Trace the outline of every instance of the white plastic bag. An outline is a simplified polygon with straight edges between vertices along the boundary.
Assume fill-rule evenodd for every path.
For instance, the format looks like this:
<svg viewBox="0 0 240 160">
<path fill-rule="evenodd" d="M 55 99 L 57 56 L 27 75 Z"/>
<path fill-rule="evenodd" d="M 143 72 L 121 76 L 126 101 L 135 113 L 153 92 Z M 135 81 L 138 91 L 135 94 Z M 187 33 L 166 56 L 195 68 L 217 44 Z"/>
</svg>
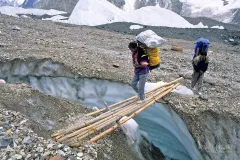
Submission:
<svg viewBox="0 0 240 160">
<path fill-rule="evenodd" d="M 136 36 L 136 40 L 140 42 L 145 44 L 147 47 L 152 48 L 161 47 L 166 41 L 166 40 L 162 38 L 155 33 L 151 30 L 147 30 L 143 32 L 142 32 Z"/>
<path fill-rule="evenodd" d="M 193 91 L 185 86 L 178 86 L 177 88 L 173 90 L 173 92 L 178 93 L 184 95 L 194 95 Z"/>
<path fill-rule="evenodd" d="M 5 84 L 6 83 L 5 80 L 1 79 L 0 80 L 0 84 Z"/>
<path fill-rule="evenodd" d="M 137 123 L 134 119 L 131 119 L 129 120 L 123 124 L 122 123 L 121 127 L 124 133 L 128 136 L 131 141 L 136 141 L 137 139 L 137 133 L 139 125 Z M 120 121 L 124 120 L 124 119 L 128 117 L 126 116 L 125 116 L 121 118 Z"/>
</svg>

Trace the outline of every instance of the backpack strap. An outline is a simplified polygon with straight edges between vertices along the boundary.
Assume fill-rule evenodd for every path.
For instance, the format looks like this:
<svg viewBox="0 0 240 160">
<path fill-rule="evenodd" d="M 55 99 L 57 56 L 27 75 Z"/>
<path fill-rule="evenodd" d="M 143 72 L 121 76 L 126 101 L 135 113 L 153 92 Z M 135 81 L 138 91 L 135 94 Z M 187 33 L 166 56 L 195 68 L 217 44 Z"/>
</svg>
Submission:
<svg viewBox="0 0 240 160">
<path fill-rule="evenodd" d="M 147 57 L 149 56 L 145 54 L 141 56 L 141 58 L 146 57 Z"/>
</svg>

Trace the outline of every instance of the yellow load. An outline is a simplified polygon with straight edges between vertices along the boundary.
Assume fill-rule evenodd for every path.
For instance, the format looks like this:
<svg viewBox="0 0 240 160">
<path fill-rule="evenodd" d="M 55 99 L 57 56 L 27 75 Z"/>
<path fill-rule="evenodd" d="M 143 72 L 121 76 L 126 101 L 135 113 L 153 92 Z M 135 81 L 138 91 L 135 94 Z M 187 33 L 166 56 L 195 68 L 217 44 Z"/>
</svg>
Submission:
<svg viewBox="0 0 240 160">
<path fill-rule="evenodd" d="M 146 54 L 147 56 L 148 54 L 149 60 L 149 66 L 155 66 L 159 64 L 160 62 L 159 49 L 158 47 L 152 48 L 144 47 L 144 48 L 142 47 Z"/>
</svg>

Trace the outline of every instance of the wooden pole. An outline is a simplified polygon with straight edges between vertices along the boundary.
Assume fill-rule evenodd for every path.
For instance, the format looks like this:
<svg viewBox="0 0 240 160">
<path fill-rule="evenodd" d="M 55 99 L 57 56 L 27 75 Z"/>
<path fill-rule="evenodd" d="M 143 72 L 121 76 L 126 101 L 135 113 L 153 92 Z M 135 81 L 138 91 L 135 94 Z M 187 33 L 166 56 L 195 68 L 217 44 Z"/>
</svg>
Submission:
<svg viewBox="0 0 240 160">
<path fill-rule="evenodd" d="M 74 132 L 65 136 L 60 138 L 60 139 L 56 140 L 59 142 L 62 142 L 66 140 L 70 139 L 70 140 L 78 137 L 82 135 L 82 131 L 83 132 L 90 129 L 93 130 L 97 130 L 97 126 L 102 125 L 102 124 L 109 125 L 111 123 L 117 120 L 118 117 L 124 115 L 128 114 L 132 112 L 134 112 L 135 108 L 138 107 L 137 104 L 134 104 L 131 108 L 127 108 L 123 111 L 116 112 L 116 113 L 107 117 L 106 118 L 99 121 L 95 123 L 84 128 L 81 128 L 81 129 Z M 108 124 L 108 120 L 110 120 L 112 121 Z"/>
<path fill-rule="evenodd" d="M 114 110 L 109 110 L 108 112 L 104 113 L 99 116 L 92 119 L 86 122 L 80 124 L 76 126 L 69 127 L 69 128 L 65 130 L 61 130 L 60 132 L 57 132 L 52 135 L 52 137 L 58 137 L 58 139 L 66 134 L 67 134 L 74 131 L 75 130 L 88 126 L 95 122 L 110 116 L 115 113 L 119 111 L 121 109 L 127 108 L 128 107 L 127 105 L 134 103 L 136 100 L 128 102 L 126 104 L 122 105 L 118 108 L 112 109 Z"/>
<path fill-rule="evenodd" d="M 123 131 L 128 138 L 132 145 L 133 143 L 134 145 L 134 142 L 132 138 L 128 135 L 125 133 L 127 133 L 127 129 L 123 126 L 121 126 L 122 131 Z M 109 107 L 106 101 L 104 101 L 104 103 L 106 107 L 106 109 L 107 107 L 109 111 Z M 116 124 L 114 122 L 110 122 L 114 125 Z M 116 123 L 118 123 L 117 121 Z"/>
<path fill-rule="evenodd" d="M 132 100 L 138 97 L 136 96 L 134 96 L 126 100 L 122 101 L 119 102 L 112 105 L 108 106 L 109 109 L 112 108 L 116 106 L 124 103 Z M 92 112 L 86 115 L 91 116 L 92 116 L 96 114 L 100 113 L 108 109 L 107 108 L 106 106 L 105 108 L 103 108 L 97 111 Z"/>
<path fill-rule="evenodd" d="M 113 131 L 121 125 L 137 115 L 146 109 L 154 103 L 155 103 L 155 100 L 151 101 L 148 105 L 146 105 L 134 113 L 132 114 L 127 118 L 119 122 L 119 124 L 117 124 L 107 130 L 96 136 L 89 141 L 89 144 L 92 144 L 93 143 L 105 135 Z M 159 99 L 163 97 L 169 93 L 175 88 L 180 85 L 179 83 L 175 85 L 174 86 L 158 96 L 156 99 Z"/>
</svg>

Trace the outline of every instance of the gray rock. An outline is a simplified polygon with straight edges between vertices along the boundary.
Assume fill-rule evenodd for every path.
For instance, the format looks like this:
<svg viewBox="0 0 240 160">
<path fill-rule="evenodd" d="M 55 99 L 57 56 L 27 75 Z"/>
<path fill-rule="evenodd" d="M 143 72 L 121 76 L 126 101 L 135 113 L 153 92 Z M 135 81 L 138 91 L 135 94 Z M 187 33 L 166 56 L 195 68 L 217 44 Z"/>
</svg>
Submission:
<svg viewBox="0 0 240 160">
<path fill-rule="evenodd" d="M 42 153 L 44 150 L 44 148 L 42 147 L 37 147 L 36 151 L 40 153 Z"/>
<path fill-rule="evenodd" d="M 19 114 L 19 112 L 12 111 L 14 112 L 11 113 L 15 116 L 18 116 Z"/>
<path fill-rule="evenodd" d="M 5 44 L 0 44 L 0 48 L 7 47 L 7 45 Z"/>
<path fill-rule="evenodd" d="M 13 142 L 13 138 L 11 137 L 4 137 L 0 139 L 0 148 L 5 148 Z"/>
<path fill-rule="evenodd" d="M 66 146 L 66 148 L 65 146 L 63 150 L 66 152 L 70 151 L 70 147 Z"/>
<path fill-rule="evenodd" d="M 64 147 L 64 145 L 63 144 L 59 144 L 58 147 L 60 149 Z"/>
<path fill-rule="evenodd" d="M 97 156 L 97 152 L 96 151 L 92 151 L 91 154 L 95 159 Z"/>
<path fill-rule="evenodd" d="M 62 156 L 63 156 L 67 155 L 61 150 L 58 150 L 57 153 Z"/>
<path fill-rule="evenodd" d="M 17 159 L 18 160 L 20 160 L 24 157 L 22 155 L 18 154 L 17 154 L 13 157 Z"/>
<path fill-rule="evenodd" d="M 33 155 L 29 154 L 24 158 L 26 159 L 28 159 Z"/>
<path fill-rule="evenodd" d="M 199 95 L 199 98 L 203 100 L 207 100 L 206 101 L 208 100 L 208 96 L 206 95 Z"/>
<path fill-rule="evenodd" d="M 14 26 L 12 29 L 12 30 L 21 31 L 21 30 L 18 26 Z"/>
<path fill-rule="evenodd" d="M 234 42 L 234 39 L 230 38 L 229 37 L 229 42 Z"/>
<path fill-rule="evenodd" d="M 72 155 L 77 156 L 77 152 L 75 150 L 74 152 L 73 150 Z"/>
<path fill-rule="evenodd" d="M 9 155 L 9 157 L 14 157 L 15 155 L 14 151 L 13 153 L 12 151 Z"/>
<path fill-rule="evenodd" d="M 29 136 L 27 137 L 25 137 L 22 142 L 24 144 L 28 144 L 32 143 L 31 137 Z"/>
<path fill-rule="evenodd" d="M 1 132 L 0 130 L 0 136 L 4 136 L 6 133 L 5 132 Z"/>
<path fill-rule="evenodd" d="M 16 134 L 15 133 L 12 137 L 14 138 L 12 139 L 18 139 L 20 137 Z"/>
<path fill-rule="evenodd" d="M 69 155 L 68 160 L 76 160 L 76 157 L 74 156 L 70 156 Z"/>
<path fill-rule="evenodd" d="M 121 66 L 117 63 L 114 63 L 112 66 L 116 68 L 119 68 Z"/>
<path fill-rule="evenodd" d="M 43 156 L 44 157 L 48 156 L 52 153 L 49 151 L 48 151 L 44 153 Z"/>
<path fill-rule="evenodd" d="M 19 153 L 19 154 L 23 156 L 21 157 L 25 157 L 26 155 L 24 151 L 24 150 Z"/>
<path fill-rule="evenodd" d="M 48 149 L 52 149 L 54 145 L 55 144 L 48 144 L 47 147 Z"/>
<path fill-rule="evenodd" d="M 49 131 L 53 129 L 56 124 L 55 122 L 50 120 L 46 120 L 46 129 Z"/>
<path fill-rule="evenodd" d="M 83 153 L 81 152 L 76 155 L 79 157 L 83 157 Z"/>
</svg>

